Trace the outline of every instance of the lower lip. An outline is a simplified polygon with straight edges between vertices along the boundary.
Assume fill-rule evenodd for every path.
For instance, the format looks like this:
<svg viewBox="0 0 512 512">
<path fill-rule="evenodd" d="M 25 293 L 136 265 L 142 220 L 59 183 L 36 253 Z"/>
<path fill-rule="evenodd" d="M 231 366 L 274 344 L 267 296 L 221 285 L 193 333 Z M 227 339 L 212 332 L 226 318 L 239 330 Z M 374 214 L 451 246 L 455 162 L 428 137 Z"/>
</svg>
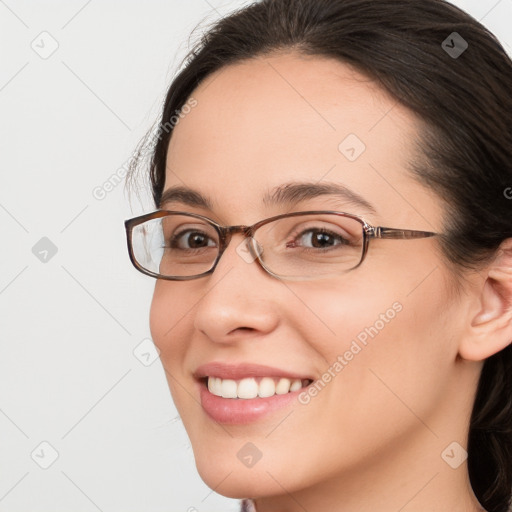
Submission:
<svg viewBox="0 0 512 512">
<path fill-rule="evenodd" d="M 298 396 L 305 388 L 296 391 L 281 395 L 275 395 L 266 398 L 240 399 L 223 398 L 213 394 L 208 390 L 204 382 L 200 382 L 200 392 L 201 404 L 205 412 L 215 421 L 219 423 L 235 425 L 236 424 L 246 424 L 254 422 L 274 411 L 282 409 L 298 398 Z"/>
</svg>

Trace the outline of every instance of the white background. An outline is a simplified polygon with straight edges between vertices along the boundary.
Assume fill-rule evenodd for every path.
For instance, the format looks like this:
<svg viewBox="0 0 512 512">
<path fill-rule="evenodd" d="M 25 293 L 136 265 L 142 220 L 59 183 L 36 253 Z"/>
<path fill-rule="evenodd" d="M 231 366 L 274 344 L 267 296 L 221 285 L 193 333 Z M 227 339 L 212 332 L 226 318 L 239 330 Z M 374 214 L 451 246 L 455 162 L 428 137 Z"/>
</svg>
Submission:
<svg viewBox="0 0 512 512">
<path fill-rule="evenodd" d="M 123 219 L 154 209 L 151 203 L 129 202 L 122 183 L 99 200 L 92 193 L 128 162 L 136 144 L 157 117 L 167 87 L 187 51 L 189 34 L 200 21 L 202 27 L 245 2 L 213 0 L 154 0 L 147 2 L 111 0 L 26 1 L 0 0 L 0 345 L 0 512 L 85 511 L 238 511 L 238 502 L 214 494 L 196 474 L 191 447 L 171 399 L 159 358 L 147 367 L 134 354 L 146 353 L 146 344 L 136 349 L 149 335 L 148 314 L 154 281 L 133 270 L 127 256 Z M 455 2 L 491 29 L 511 52 L 512 43 L 512 0 L 460 0 Z M 47 242 L 38 242 L 45 236 L 58 249 L 53 257 Z M 44 59 L 38 53 L 48 52 L 58 44 L 56 52 Z M 59 456 L 46 470 L 39 466 L 51 463 L 54 449 Z"/>
</svg>

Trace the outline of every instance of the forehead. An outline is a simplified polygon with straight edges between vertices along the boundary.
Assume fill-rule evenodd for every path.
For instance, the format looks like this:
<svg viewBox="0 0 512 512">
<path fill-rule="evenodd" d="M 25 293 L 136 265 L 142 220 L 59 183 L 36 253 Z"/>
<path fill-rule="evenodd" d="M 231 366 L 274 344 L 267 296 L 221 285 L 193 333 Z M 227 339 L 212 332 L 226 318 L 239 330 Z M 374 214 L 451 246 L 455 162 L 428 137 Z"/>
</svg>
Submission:
<svg viewBox="0 0 512 512">
<path fill-rule="evenodd" d="M 402 217 L 405 211 L 422 219 L 422 210 L 432 218 L 432 194 L 414 181 L 406 170 L 408 163 L 415 155 L 414 146 L 417 130 L 414 116 L 368 78 L 347 65 L 333 59 L 286 53 L 262 57 L 225 67 L 207 78 L 191 95 L 198 104 L 179 121 L 169 144 L 165 189 L 172 186 L 186 186 L 207 194 L 220 215 L 237 216 L 237 223 L 248 223 L 260 219 L 266 209 L 262 199 L 272 189 L 286 182 L 299 181 L 340 183 L 374 204 L 384 219 Z"/>
</svg>

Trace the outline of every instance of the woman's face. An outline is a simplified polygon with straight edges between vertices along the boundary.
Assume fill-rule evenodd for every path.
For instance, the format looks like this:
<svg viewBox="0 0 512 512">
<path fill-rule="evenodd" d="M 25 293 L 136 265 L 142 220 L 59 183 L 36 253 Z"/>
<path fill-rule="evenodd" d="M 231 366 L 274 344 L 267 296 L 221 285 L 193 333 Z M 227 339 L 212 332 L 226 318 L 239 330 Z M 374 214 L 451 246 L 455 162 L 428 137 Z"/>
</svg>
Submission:
<svg viewBox="0 0 512 512">
<path fill-rule="evenodd" d="M 191 440 L 199 473 L 207 484 L 223 495 L 238 497 L 290 493 L 329 480 L 375 470 L 401 454 L 418 455 L 426 465 L 424 447 L 433 446 L 431 457 L 442 464 L 440 453 L 451 441 L 445 425 L 461 423 L 461 407 L 456 400 L 458 326 L 456 310 L 461 305 L 453 298 L 450 277 L 434 238 L 411 240 L 372 240 L 364 263 L 354 270 L 326 279 L 284 282 L 266 273 L 257 262 L 250 262 L 239 246 L 244 237 L 235 235 L 212 275 L 185 282 L 157 280 L 151 310 L 151 333 L 161 354 L 172 396 Z M 413 156 L 417 128 L 413 116 L 366 78 L 335 60 L 282 54 L 227 67 L 213 75 L 192 94 L 197 104 L 176 126 L 169 147 L 165 188 L 185 187 L 207 198 L 210 204 L 202 206 L 186 200 L 183 194 L 161 207 L 202 214 L 224 225 L 249 225 L 266 218 L 291 211 L 334 210 L 359 215 L 372 225 L 440 232 L 443 211 L 439 198 L 413 180 L 406 166 Z M 268 398 L 225 398 L 212 396 L 201 377 L 205 375 L 232 380 L 269 377 L 276 383 L 284 376 L 317 381 L 305 389 Z M 303 194 L 294 202 L 263 202 L 263 197 L 288 184 L 340 185 L 364 199 L 369 206 L 339 194 Z"/>
</svg>

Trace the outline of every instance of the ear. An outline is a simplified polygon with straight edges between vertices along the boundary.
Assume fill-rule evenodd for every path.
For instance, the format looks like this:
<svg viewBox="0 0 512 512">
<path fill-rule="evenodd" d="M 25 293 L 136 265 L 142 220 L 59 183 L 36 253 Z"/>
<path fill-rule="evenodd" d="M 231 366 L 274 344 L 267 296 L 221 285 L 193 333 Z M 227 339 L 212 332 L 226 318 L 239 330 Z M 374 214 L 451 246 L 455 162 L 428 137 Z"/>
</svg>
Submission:
<svg viewBox="0 0 512 512">
<path fill-rule="evenodd" d="M 483 360 L 502 350 L 512 342 L 512 239 L 507 239 L 500 246 L 493 261 L 480 273 L 484 278 L 475 289 L 475 303 L 465 329 L 466 335 L 462 338 L 459 348 L 459 354 L 463 359 L 477 361 Z"/>
</svg>

